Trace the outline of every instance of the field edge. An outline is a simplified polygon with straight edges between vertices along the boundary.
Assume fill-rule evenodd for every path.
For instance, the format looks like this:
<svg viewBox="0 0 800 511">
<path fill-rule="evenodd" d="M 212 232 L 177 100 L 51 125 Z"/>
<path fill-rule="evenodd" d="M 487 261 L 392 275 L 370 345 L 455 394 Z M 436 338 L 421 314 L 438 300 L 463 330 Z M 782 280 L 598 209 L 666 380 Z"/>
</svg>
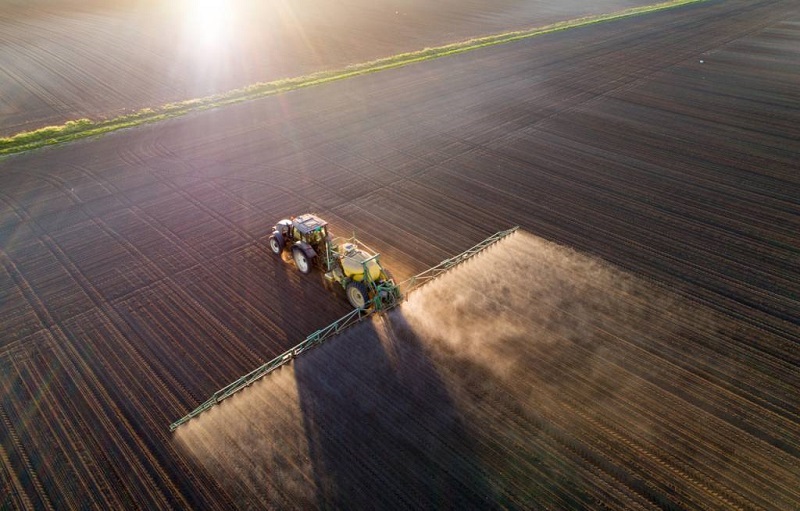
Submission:
<svg viewBox="0 0 800 511">
<path fill-rule="evenodd" d="M 133 113 L 109 119 L 94 120 L 86 118 L 68 121 L 61 125 L 45 127 L 0 138 L 0 156 L 26 152 L 47 146 L 62 144 L 119 130 L 158 122 L 192 113 L 244 102 L 303 88 L 314 86 L 466 52 L 490 46 L 507 43 L 551 33 L 707 1 L 703 0 L 668 0 L 654 4 L 631 8 L 625 10 L 573 19 L 525 30 L 506 32 L 401 54 L 352 65 L 342 69 L 322 71 L 302 76 L 257 83 L 210 96 L 165 104 L 159 107 L 145 108 Z"/>
</svg>

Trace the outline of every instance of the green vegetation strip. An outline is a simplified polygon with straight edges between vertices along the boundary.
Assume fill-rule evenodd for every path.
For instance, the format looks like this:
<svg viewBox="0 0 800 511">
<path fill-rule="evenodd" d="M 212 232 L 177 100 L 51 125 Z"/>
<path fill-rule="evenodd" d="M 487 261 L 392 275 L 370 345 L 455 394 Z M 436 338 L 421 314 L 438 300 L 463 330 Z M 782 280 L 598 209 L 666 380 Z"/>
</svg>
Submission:
<svg viewBox="0 0 800 511">
<path fill-rule="evenodd" d="M 497 45 L 568 29 L 589 25 L 700 2 L 706 0 L 669 0 L 661 3 L 633 8 L 613 13 L 584 17 L 527 30 L 508 32 L 402 54 L 350 66 L 343 69 L 319 72 L 303 76 L 261 83 L 202 98 L 167 104 L 157 108 L 146 108 L 135 113 L 104 120 L 77 119 L 58 126 L 50 126 L 0 139 L 0 155 L 23 152 L 49 145 L 59 144 L 139 125 L 156 122 L 190 113 L 242 102 L 303 88 L 446 56 L 465 52 L 493 45 Z"/>
</svg>

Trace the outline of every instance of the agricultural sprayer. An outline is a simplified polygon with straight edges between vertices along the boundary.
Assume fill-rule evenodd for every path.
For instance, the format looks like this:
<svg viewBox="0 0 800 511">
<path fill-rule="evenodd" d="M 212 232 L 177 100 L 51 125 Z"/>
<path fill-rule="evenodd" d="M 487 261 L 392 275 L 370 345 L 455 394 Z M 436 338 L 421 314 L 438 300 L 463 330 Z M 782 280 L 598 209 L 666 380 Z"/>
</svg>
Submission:
<svg viewBox="0 0 800 511">
<path fill-rule="evenodd" d="M 348 239 L 333 238 L 328 231 L 328 224 L 316 215 L 305 214 L 294 218 L 280 221 L 275 225 L 269 240 L 270 249 L 277 256 L 289 251 L 299 271 L 303 273 L 310 273 L 315 266 L 321 268 L 327 280 L 341 285 L 354 309 L 349 313 L 328 326 L 313 333 L 297 345 L 214 393 L 210 398 L 186 415 L 169 426 L 171 431 L 278 368 L 293 360 L 302 353 L 316 346 L 373 313 L 388 310 L 400 304 L 411 292 L 516 231 L 517 227 L 496 233 L 469 249 L 399 284 L 395 282 L 390 273 L 381 266 L 378 255 L 354 238 Z"/>
<path fill-rule="evenodd" d="M 279 221 L 273 228 L 269 241 L 270 248 L 274 254 L 280 256 L 289 250 L 297 268 L 301 273 L 309 274 L 314 266 L 319 267 L 324 273 L 326 280 L 337 283 L 344 289 L 348 300 L 355 309 L 373 307 L 379 310 L 391 307 L 402 298 L 399 289 L 391 275 L 380 263 L 379 255 L 353 237 L 348 239 L 334 238 L 328 231 L 328 223 L 314 214 L 306 214 Z"/>
</svg>

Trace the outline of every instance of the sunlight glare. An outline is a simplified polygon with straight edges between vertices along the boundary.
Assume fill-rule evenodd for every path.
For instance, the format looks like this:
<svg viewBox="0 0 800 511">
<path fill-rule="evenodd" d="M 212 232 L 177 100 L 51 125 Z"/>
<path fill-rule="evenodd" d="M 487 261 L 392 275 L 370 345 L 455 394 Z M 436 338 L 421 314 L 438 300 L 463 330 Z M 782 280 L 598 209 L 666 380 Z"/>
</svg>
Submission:
<svg viewBox="0 0 800 511">
<path fill-rule="evenodd" d="M 214 46 L 224 44 L 231 34 L 235 9 L 233 3 L 229 0 L 183 0 L 185 28 L 192 40 L 199 44 Z"/>
</svg>

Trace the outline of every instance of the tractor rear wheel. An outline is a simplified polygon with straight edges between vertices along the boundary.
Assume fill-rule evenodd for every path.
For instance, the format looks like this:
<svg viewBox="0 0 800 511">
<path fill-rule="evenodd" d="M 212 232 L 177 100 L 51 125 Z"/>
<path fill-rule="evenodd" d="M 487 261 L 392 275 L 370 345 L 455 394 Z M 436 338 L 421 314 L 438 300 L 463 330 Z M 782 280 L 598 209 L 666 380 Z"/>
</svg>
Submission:
<svg viewBox="0 0 800 511">
<path fill-rule="evenodd" d="M 362 282 L 351 281 L 346 287 L 346 291 L 347 297 L 352 306 L 357 309 L 364 308 L 369 300 L 368 293 L 366 285 Z"/>
<path fill-rule="evenodd" d="M 382 268 L 382 272 L 381 276 L 382 280 L 387 281 L 394 281 L 395 283 L 393 275 L 388 269 Z"/>
<path fill-rule="evenodd" d="M 280 255 L 283 250 L 283 240 L 279 238 L 274 234 L 269 237 L 269 244 L 270 248 L 275 255 Z"/>
<path fill-rule="evenodd" d="M 294 261 L 299 271 L 304 274 L 309 274 L 311 271 L 311 262 L 302 249 L 298 247 L 294 247 L 292 251 Z"/>
</svg>

